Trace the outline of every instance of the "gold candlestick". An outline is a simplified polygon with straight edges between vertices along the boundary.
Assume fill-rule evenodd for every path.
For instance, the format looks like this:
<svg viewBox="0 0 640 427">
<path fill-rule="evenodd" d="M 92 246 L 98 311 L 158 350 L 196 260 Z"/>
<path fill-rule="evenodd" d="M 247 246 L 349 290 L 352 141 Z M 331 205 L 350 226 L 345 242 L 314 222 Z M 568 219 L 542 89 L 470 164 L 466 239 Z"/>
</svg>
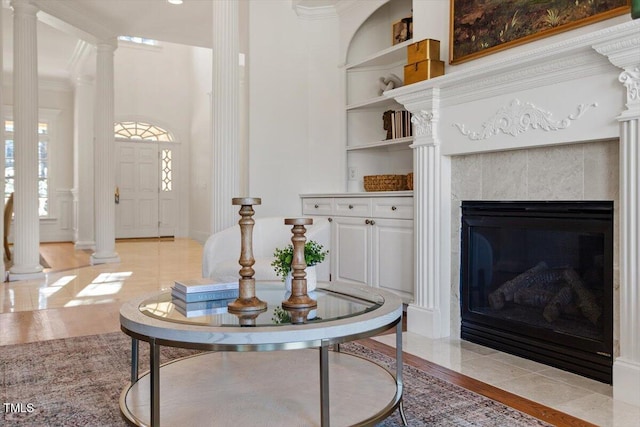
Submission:
<svg viewBox="0 0 640 427">
<path fill-rule="evenodd" d="M 312 218 L 289 218 L 284 220 L 285 225 L 293 225 L 292 229 L 293 257 L 291 266 L 292 272 L 292 285 L 291 296 L 286 300 L 282 302 L 282 307 L 286 309 L 303 309 L 317 307 L 317 301 L 309 297 L 307 293 L 306 268 L 306 263 L 304 254 L 306 238 L 305 235 L 306 230 L 305 225 L 309 225 L 313 223 Z"/>
<path fill-rule="evenodd" d="M 239 271 L 240 276 L 239 283 L 239 295 L 236 300 L 228 304 L 228 310 L 231 312 L 249 312 L 263 310 L 267 308 L 267 303 L 257 298 L 255 294 L 255 280 L 253 277 L 255 272 L 252 267 L 255 263 L 252 245 L 252 233 L 255 222 L 252 218 L 254 214 L 253 205 L 261 205 L 261 198 L 232 198 L 232 204 L 241 206 L 239 213 L 241 217 L 239 221 L 241 236 L 241 251 L 239 263 L 242 267 Z"/>
</svg>

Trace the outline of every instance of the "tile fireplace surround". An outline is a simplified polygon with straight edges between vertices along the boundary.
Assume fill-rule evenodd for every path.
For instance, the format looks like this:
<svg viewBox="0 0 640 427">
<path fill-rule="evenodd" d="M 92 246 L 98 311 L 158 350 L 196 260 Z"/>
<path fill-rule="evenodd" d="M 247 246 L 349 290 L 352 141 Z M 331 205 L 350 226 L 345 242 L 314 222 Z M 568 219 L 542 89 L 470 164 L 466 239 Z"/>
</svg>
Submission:
<svg viewBox="0 0 640 427">
<path fill-rule="evenodd" d="M 640 406 L 640 195 L 640 130 L 640 19 L 622 23 L 529 51 L 457 70 L 441 77 L 385 92 L 386 96 L 394 98 L 414 115 L 414 193 L 417 266 L 415 300 L 408 308 L 408 330 L 432 338 L 460 334 L 459 292 L 460 200 L 614 200 L 614 348 L 613 389 L 615 399 Z"/>
</svg>

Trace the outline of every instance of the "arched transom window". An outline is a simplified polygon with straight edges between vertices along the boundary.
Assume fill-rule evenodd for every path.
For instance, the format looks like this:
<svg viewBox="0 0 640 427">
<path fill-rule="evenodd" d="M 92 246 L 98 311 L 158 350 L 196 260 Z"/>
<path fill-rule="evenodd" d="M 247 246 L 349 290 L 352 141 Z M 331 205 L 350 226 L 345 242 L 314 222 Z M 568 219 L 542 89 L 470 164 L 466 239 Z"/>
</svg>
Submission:
<svg viewBox="0 0 640 427">
<path fill-rule="evenodd" d="M 143 122 L 132 122 L 117 122 L 114 126 L 114 130 L 115 138 L 131 140 L 159 141 L 172 142 L 174 140 L 170 132 L 158 126 Z"/>
</svg>

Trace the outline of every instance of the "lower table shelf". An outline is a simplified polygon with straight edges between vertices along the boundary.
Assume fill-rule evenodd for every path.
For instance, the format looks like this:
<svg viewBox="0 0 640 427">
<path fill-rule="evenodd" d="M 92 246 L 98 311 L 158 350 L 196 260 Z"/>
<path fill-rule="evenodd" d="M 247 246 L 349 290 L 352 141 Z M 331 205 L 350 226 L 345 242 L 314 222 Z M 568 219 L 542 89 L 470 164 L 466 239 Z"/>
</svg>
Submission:
<svg viewBox="0 0 640 427">
<path fill-rule="evenodd" d="M 268 352 L 209 352 L 167 363 L 160 368 L 160 419 L 163 425 L 195 425 L 236 426 L 244 425 L 303 426 L 320 426 L 320 390 L 319 349 L 306 349 Z M 335 426 L 368 425 L 387 417 L 400 403 L 402 391 L 395 378 L 388 370 L 368 360 L 349 354 L 329 351 L 330 423 Z M 146 374 L 123 391 L 120 400 L 121 413 L 132 425 L 150 425 L 150 377 Z"/>
</svg>

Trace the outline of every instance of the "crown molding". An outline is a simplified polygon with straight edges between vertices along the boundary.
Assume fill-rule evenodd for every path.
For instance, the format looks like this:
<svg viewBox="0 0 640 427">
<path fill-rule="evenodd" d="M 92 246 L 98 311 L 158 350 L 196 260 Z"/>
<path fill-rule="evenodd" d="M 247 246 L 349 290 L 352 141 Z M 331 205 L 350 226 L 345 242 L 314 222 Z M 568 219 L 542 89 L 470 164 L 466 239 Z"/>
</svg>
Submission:
<svg viewBox="0 0 640 427">
<path fill-rule="evenodd" d="M 299 4 L 294 5 L 294 9 L 298 17 L 302 19 L 309 20 L 316 20 L 336 18 L 338 15 L 335 6 L 330 5 L 328 6 L 315 6 L 317 7 L 303 6 Z"/>
<path fill-rule="evenodd" d="M 109 39 L 116 37 L 120 32 L 116 23 L 110 22 L 106 22 L 104 17 L 96 16 L 89 11 L 82 7 L 81 2 L 73 2 L 73 7 L 65 2 L 58 2 L 47 0 L 32 0 L 33 4 L 37 6 L 41 11 L 38 15 L 39 19 L 53 27 L 74 35 L 90 43 L 95 44 L 99 41 Z"/>
<path fill-rule="evenodd" d="M 425 92 L 433 88 L 440 88 L 442 106 L 449 106 L 479 100 L 507 93 L 513 90 L 526 90 L 573 80 L 577 78 L 611 72 L 613 65 L 609 58 L 595 49 L 599 46 L 601 50 L 609 49 L 620 51 L 621 47 L 624 52 L 633 51 L 640 34 L 640 20 L 634 20 L 560 42 L 551 44 L 529 51 L 517 53 L 512 56 L 455 71 L 439 77 L 388 91 L 384 95 L 397 100 L 405 106 L 421 100 Z"/>
</svg>

